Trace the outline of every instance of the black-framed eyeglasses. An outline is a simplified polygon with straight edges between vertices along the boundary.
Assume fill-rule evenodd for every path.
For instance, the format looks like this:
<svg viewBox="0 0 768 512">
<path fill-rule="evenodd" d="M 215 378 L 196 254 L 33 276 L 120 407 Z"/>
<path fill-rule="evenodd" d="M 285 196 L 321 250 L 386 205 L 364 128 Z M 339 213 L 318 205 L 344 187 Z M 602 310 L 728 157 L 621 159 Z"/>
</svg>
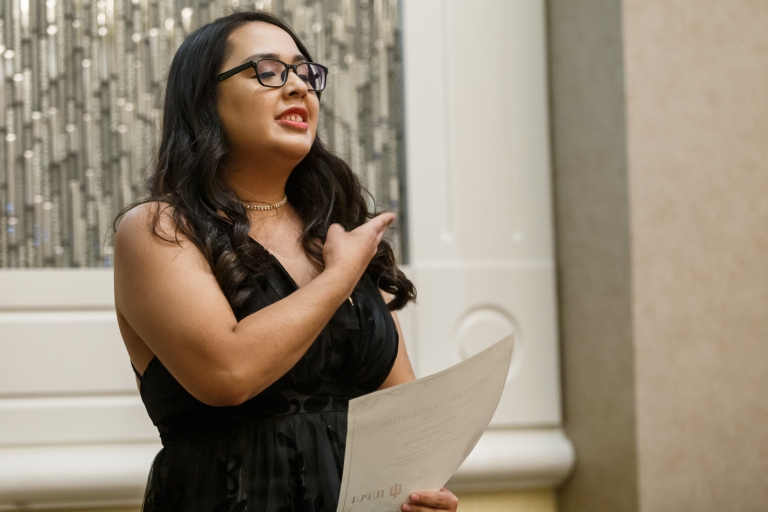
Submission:
<svg viewBox="0 0 768 512">
<path fill-rule="evenodd" d="M 261 59 L 254 61 L 250 61 L 229 70 L 220 74 L 217 79 L 220 82 L 248 68 L 253 68 L 256 73 L 256 77 L 262 86 L 274 88 L 280 88 L 286 83 L 289 70 L 293 70 L 298 77 L 305 82 L 310 90 L 317 92 L 324 90 L 328 73 L 328 68 L 320 64 L 311 62 L 302 62 L 295 64 L 290 64 L 274 59 Z"/>
</svg>

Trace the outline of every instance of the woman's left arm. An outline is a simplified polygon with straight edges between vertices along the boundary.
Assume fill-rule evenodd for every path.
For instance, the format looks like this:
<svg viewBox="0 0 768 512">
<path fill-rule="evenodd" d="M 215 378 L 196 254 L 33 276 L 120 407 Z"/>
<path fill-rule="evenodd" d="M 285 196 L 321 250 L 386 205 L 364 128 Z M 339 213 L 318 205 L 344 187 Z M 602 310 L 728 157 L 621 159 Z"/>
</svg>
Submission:
<svg viewBox="0 0 768 512">
<path fill-rule="evenodd" d="M 458 504 L 458 498 L 449 490 L 443 488 L 437 492 L 423 492 L 410 495 L 410 501 L 402 505 L 401 510 L 405 512 L 428 512 L 436 510 L 447 510 L 456 512 Z M 382 389 L 415 380 L 415 374 L 408 356 L 401 327 L 396 312 L 391 311 L 398 335 L 399 345 L 396 360 L 389 375 L 380 388 Z M 392 298 L 385 292 L 381 291 L 386 303 Z"/>
</svg>

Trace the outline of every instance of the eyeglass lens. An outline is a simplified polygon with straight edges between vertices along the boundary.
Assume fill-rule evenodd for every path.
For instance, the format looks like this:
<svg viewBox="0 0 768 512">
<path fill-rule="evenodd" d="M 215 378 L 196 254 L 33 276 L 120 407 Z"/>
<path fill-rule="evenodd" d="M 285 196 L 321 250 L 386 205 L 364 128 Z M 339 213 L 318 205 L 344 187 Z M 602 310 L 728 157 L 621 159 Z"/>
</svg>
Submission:
<svg viewBox="0 0 768 512">
<path fill-rule="evenodd" d="M 257 72 L 259 81 L 264 85 L 270 87 L 280 87 L 286 82 L 287 78 L 288 69 L 281 61 L 266 59 L 257 62 Z M 309 89 L 317 91 L 323 90 L 325 86 L 326 74 L 323 68 L 313 63 L 299 63 L 296 68 L 296 73 L 307 85 Z"/>
</svg>

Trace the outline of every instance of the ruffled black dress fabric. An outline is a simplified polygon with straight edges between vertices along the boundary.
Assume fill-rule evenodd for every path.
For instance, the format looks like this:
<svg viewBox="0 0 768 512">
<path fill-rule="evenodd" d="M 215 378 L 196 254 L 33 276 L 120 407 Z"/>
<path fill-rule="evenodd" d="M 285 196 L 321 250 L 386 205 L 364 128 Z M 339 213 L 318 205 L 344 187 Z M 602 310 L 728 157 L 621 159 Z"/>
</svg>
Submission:
<svg viewBox="0 0 768 512">
<path fill-rule="evenodd" d="M 345 301 L 306 353 L 290 371 L 260 394 L 240 405 L 231 407 L 212 407 L 194 399 L 155 357 L 141 376 L 141 395 L 150 417 L 159 430 L 163 446 L 152 464 L 143 506 L 144 512 L 292 512 L 336 511 L 343 465 L 349 400 L 376 390 L 388 376 L 397 355 L 398 339 L 393 320 L 373 280 L 365 274 L 352 295 L 352 302 Z M 295 291 L 298 286 L 274 257 L 274 264 L 250 298 L 235 313 L 238 321 Z"/>
</svg>

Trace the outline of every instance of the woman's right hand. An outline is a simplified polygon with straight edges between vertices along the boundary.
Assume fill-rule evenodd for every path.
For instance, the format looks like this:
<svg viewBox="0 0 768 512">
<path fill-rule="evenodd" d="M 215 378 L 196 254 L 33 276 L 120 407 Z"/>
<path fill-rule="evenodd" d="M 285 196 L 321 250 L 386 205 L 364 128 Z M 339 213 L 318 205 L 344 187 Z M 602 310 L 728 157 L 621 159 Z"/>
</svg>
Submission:
<svg viewBox="0 0 768 512">
<path fill-rule="evenodd" d="M 325 243 L 323 247 L 323 256 L 325 264 L 325 271 L 336 272 L 350 279 L 351 285 L 350 292 L 359 280 L 376 252 L 386 230 L 396 220 L 396 214 L 389 212 L 378 215 L 367 222 L 348 232 L 338 223 L 332 224 L 328 229 Z"/>
</svg>

